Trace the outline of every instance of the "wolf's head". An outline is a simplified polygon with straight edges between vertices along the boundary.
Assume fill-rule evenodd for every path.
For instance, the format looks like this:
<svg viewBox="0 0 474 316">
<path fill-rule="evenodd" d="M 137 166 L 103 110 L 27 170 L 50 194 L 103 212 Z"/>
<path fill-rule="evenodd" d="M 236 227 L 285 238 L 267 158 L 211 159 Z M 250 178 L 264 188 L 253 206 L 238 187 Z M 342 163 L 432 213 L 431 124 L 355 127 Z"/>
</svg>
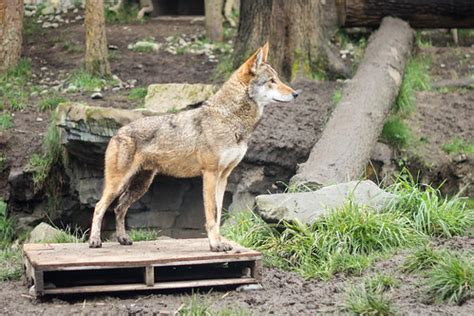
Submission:
<svg viewBox="0 0 474 316">
<path fill-rule="evenodd" d="M 267 42 L 264 46 L 260 48 L 246 61 L 241 65 L 237 71 L 238 76 L 240 81 L 248 85 L 248 96 L 261 106 L 274 102 L 289 102 L 295 99 L 299 94 L 299 93 L 281 81 L 277 73 L 267 62 L 269 46 Z"/>
</svg>

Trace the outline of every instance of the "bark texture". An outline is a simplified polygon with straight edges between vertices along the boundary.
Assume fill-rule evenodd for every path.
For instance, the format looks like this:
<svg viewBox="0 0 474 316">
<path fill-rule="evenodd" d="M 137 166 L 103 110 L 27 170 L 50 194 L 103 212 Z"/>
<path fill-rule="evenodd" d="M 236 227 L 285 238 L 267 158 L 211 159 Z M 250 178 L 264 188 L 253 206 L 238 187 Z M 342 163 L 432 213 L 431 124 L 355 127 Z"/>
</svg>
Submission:
<svg viewBox="0 0 474 316">
<path fill-rule="evenodd" d="M 407 21 L 412 27 L 421 28 L 470 28 L 474 27 L 474 1 L 470 0 L 399 0 L 395 1 L 373 0 L 337 0 L 338 13 L 340 24 L 347 27 L 375 27 L 379 25 L 383 17 L 388 16 L 397 17 Z"/>
<path fill-rule="evenodd" d="M 277 0 L 241 0 L 240 21 L 237 38 L 235 44 L 235 51 L 234 66 L 237 67 L 243 59 L 266 41 L 270 42 L 270 63 L 287 80 L 304 77 L 313 78 L 315 73 L 322 73 L 329 72 L 330 77 L 348 77 L 351 73 L 338 58 L 337 54 L 333 54 L 330 46 L 328 32 L 325 31 L 324 24 L 322 0 L 297 0 L 293 1 Z"/>
<path fill-rule="evenodd" d="M 20 58 L 21 53 L 22 41 L 23 13 L 24 15 L 23 0 L 1 0 L 0 3 L 0 74 L 16 66 Z"/>
<path fill-rule="evenodd" d="M 333 113 L 324 130 L 322 135 L 313 148 L 307 161 L 299 166 L 297 173 L 292 179 L 292 183 L 305 183 L 311 185 L 327 185 L 359 179 L 366 167 L 372 148 L 376 143 L 382 129 L 385 120 L 398 93 L 402 79 L 406 62 L 410 54 L 413 44 L 414 32 L 406 22 L 395 18 L 388 17 L 383 20 L 378 31 L 371 36 L 365 55 L 354 77 L 343 90 L 343 96 Z"/>
<path fill-rule="evenodd" d="M 223 0 L 205 0 L 205 21 L 207 37 L 213 41 L 223 41 L 224 37 L 223 28 L 223 16 L 222 12 L 223 8 Z"/>
<path fill-rule="evenodd" d="M 86 0 L 85 13 L 86 48 L 85 57 L 85 65 L 86 71 L 92 74 L 102 76 L 107 76 L 111 75 L 111 69 L 107 58 L 108 56 L 108 52 L 105 26 L 104 5 L 104 0 Z"/>
</svg>

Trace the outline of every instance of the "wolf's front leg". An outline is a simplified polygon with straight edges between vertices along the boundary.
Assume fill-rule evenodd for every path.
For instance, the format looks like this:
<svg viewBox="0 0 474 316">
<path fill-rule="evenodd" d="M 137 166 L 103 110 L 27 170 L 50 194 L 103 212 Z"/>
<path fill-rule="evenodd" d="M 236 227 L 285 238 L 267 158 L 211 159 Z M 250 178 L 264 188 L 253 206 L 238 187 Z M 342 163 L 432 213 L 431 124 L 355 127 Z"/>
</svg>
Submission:
<svg viewBox="0 0 474 316">
<path fill-rule="evenodd" d="M 216 220 L 221 216 L 217 216 L 218 212 L 216 200 L 217 194 L 217 188 L 219 180 L 219 176 L 217 171 L 203 171 L 203 190 L 204 204 L 206 220 L 206 228 L 208 235 L 210 246 L 211 251 L 219 252 L 222 251 L 228 251 L 232 249 L 232 247 L 230 244 L 221 242 L 219 226 L 221 224 Z"/>
</svg>

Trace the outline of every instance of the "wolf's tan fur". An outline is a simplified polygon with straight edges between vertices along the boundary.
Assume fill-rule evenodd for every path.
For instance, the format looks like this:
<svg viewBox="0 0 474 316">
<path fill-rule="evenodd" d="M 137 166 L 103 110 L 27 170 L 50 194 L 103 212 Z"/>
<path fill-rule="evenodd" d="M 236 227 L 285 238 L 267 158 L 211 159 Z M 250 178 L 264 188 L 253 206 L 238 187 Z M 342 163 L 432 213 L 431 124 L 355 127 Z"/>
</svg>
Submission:
<svg viewBox="0 0 474 316">
<path fill-rule="evenodd" d="M 101 247 L 100 229 L 103 216 L 107 208 L 114 202 L 114 211 L 116 215 L 116 231 L 118 241 L 125 246 L 133 243 L 125 232 L 125 216 L 129 206 L 145 193 L 157 173 L 178 177 L 194 177 L 203 175 L 203 190 L 206 224 L 211 251 L 226 251 L 231 249 L 230 245 L 221 242 L 219 229 L 221 218 L 222 204 L 228 176 L 242 159 L 247 149 L 247 141 L 262 115 L 263 107 L 271 95 L 275 101 L 287 102 L 298 96 L 295 91 L 281 82 L 276 73 L 266 62 L 268 51 L 268 43 L 248 59 L 212 97 L 201 107 L 176 114 L 143 118 L 121 128 L 110 141 L 105 156 L 105 180 L 102 198 L 95 207 L 89 243 L 90 247 Z"/>
</svg>

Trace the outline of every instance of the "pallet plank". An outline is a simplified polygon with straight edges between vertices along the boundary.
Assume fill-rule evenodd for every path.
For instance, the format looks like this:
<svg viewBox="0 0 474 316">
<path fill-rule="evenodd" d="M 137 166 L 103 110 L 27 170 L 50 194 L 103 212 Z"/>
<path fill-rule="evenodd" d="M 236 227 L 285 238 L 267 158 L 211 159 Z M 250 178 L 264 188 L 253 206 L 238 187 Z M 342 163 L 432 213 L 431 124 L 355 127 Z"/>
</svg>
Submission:
<svg viewBox="0 0 474 316">
<path fill-rule="evenodd" d="M 137 283 L 135 284 L 107 285 L 84 286 L 80 286 L 64 288 L 59 288 L 45 289 L 44 294 L 61 294 L 84 293 L 113 292 L 139 290 L 148 290 L 152 289 L 157 290 L 200 287 L 213 286 L 219 286 L 234 285 L 258 283 L 254 278 L 234 278 L 232 279 L 221 279 L 223 280 L 215 279 L 191 281 L 185 281 L 169 282 L 157 283 L 150 287 L 144 284 Z"/>
<path fill-rule="evenodd" d="M 144 278 L 145 276 L 145 284 L 150 287 L 154 285 L 154 278 L 155 280 L 154 270 L 153 266 L 146 266 L 145 269 Z"/>
<path fill-rule="evenodd" d="M 230 259 L 245 257 L 257 259 L 262 257 L 259 252 L 247 249 L 233 242 L 229 241 L 234 247 L 234 250 L 227 252 L 210 252 L 207 238 L 199 238 L 195 239 L 185 239 L 167 240 L 147 241 L 137 242 L 131 246 L 123 246 L 116 243 L 104 243 L 102 248 L 94 249 L 89 248 L 86 243 L 68 244 L 25 244 L 23 248 L 25 254 L 33 267 L 39 267 L 43 270 L 54 269 L 60 267 L 101 266 L 140 266 L 166 264 L 173 264 L 178 262 L 193 261 L 206 261 Z"/>
</svg>

